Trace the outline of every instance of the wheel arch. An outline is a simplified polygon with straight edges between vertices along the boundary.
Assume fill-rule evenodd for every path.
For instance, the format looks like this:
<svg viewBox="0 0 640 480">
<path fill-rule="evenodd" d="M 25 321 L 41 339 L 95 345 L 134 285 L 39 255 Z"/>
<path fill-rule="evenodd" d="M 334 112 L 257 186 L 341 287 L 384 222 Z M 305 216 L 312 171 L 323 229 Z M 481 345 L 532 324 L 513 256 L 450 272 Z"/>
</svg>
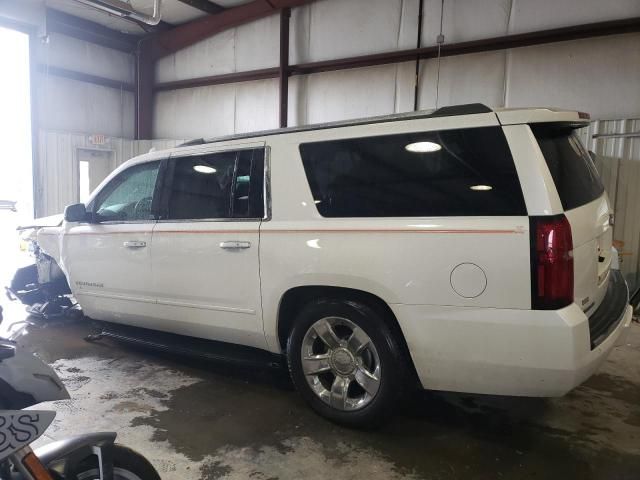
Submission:
<svg viewBox="0 0 640 480">
<path fill-rule="evenodd" d="M 277 314 L 277 333 L 278 343 L 282 352 L 286 351 L 288 337 L 295 320 L 296 313 L 307 304 L 315 299 L 324 298 L 355 301 L 363 304 L 372 309 L 381 316 L 399 343 L 410 371 L 412 380 L 420 384 L 407 343 L 397 318 L 387 302 L 375 294 L 362 290 L 344 287 L 316 285 L 306 285 L 289 288 L 282 296 L 279 303 Z"/>
</svg>

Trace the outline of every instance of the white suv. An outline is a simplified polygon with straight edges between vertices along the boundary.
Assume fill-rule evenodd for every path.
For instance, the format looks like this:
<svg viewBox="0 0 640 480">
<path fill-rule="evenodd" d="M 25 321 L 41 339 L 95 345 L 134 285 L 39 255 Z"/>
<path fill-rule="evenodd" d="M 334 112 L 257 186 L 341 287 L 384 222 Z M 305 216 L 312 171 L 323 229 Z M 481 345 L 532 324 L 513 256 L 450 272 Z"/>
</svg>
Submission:
<svg viewBox="0 0 640 480">
<path fill-rule="evenodd" d="M 475 104 L 416 113 L 235 136 L 143 155 L 126 162 L 101 184 L 86 205 L 69 206 L 62 226 L 39 231 L 39 246 L 59 263 L 85 313 L 91 318 L 246 346 L 286 355 L 295 386 L 316 411 L 336 421 L 353 425 L 368 425 L 393 410 L 404 387 L 415 380 L 425 389 L 527 396 L 561 396 L 588 378 L 622 337 L 631 321 L 627 287 L 619 271 L 611 269 L 613 216 L 607 196 L 589 155 L 572 132 L 588 123 L 586 114 L 548 109 L 494 110 Z"/>
</svg>

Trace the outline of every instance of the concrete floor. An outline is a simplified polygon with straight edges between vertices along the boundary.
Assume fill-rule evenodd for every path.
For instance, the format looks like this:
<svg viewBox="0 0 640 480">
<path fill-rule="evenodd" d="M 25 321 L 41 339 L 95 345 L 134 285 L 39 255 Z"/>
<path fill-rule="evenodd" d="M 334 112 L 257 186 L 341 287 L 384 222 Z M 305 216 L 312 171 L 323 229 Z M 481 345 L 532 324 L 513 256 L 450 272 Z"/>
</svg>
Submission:
<svg viewBox="0 0 640 480">
<path fill-rule="evenodd" d="M 594 378 L 562 399 L 507 398 L 423 392 L 412 395 L 389 425 L 371 433 L 340 428 L 316 416 L 290 387 L 284 376 L 192 362 L 133 349 L 107 341 L 91 344 L 82 339 L 92 328 L 86 320 L 57 322 L 29 330 L 19 343 L 39 354 L 46 361 L 52 363 L 68 387 L 72 399 L 38 406 L 57 410 L 58 416 L 44 441 L 84 431 L 117 430 L 119 441 L 136 449 L 148 457 L 164 479 L 328 479 L 472 479 L 523 478 L 640 479 L 640 325 L 634 323 L 627 344 L 616 350 Z M 6 324 L 24 316 L 22 307 L 4 300 Z"/>
</svg>

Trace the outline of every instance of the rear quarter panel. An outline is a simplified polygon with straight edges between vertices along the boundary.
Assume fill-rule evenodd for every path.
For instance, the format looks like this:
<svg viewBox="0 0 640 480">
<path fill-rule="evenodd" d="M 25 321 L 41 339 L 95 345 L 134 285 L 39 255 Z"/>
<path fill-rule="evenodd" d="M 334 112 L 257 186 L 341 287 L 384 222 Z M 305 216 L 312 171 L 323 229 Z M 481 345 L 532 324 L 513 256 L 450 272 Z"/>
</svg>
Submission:
<svg viewBox="0 0 640 480">
<path fill-rule="evenodd" d="M 299 143 L 319 140 L 317 133 L 305 140 L 304 135 L 273 137 L 267 140 L 270 146 L 270 173 L 272 214 L 270 219 L 262 223 L 260 239 L 260 269 L 262 289 L 265 334 L 271 351 L 281 351 L 277 336 L 278 309 L 284 292 L 294 287 L 322 285 L 358 289 L 378 296 L 388 304 L 455 306 L 470 308 L 499 308 L 530 309 L 530 276 L 528 216 L 484 217 L 322 218 L 317 211 L 300 157 Z M 459 264 L 474 264 L 482 269 L 487 284 L 475 298 L 466 298 L 457 293 L 452 286 L 452 272 Z M 368 126 L 367 135 L 376 134 L 374 126 Z M 350 136 L 365 136 L 364 132 L 353 132 Z M 418 131 L 420 125 L 414 125 L 409 131 Z"/>
</svg>

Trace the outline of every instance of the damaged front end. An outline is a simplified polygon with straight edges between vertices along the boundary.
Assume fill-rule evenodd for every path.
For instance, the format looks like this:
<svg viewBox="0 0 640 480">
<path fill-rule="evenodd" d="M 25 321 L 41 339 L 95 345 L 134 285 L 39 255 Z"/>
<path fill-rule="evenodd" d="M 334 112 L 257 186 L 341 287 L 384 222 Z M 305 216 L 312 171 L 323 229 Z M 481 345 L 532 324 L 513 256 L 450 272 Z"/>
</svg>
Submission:
<svg viewBox="0 0 640 480">
<path fill-rule="evenodd" d="M 35 262 L 17 269 L 9 286 L 5 287 L 6 293 L 10 300 L 18 300 L 26 306 L 29 314 L 49 319 L 55 317 L 66 315 L 72 311 L 77 311 L 66 276 L 54 259 L 42 251 L 37 242 L 37 232 L 40 228 L 59 225 L 62 219 L 57 216 L 39 220 L 37 224 L 18 228 L 21 234 L 21 248 L 28 251 Z"/>
</svg>

